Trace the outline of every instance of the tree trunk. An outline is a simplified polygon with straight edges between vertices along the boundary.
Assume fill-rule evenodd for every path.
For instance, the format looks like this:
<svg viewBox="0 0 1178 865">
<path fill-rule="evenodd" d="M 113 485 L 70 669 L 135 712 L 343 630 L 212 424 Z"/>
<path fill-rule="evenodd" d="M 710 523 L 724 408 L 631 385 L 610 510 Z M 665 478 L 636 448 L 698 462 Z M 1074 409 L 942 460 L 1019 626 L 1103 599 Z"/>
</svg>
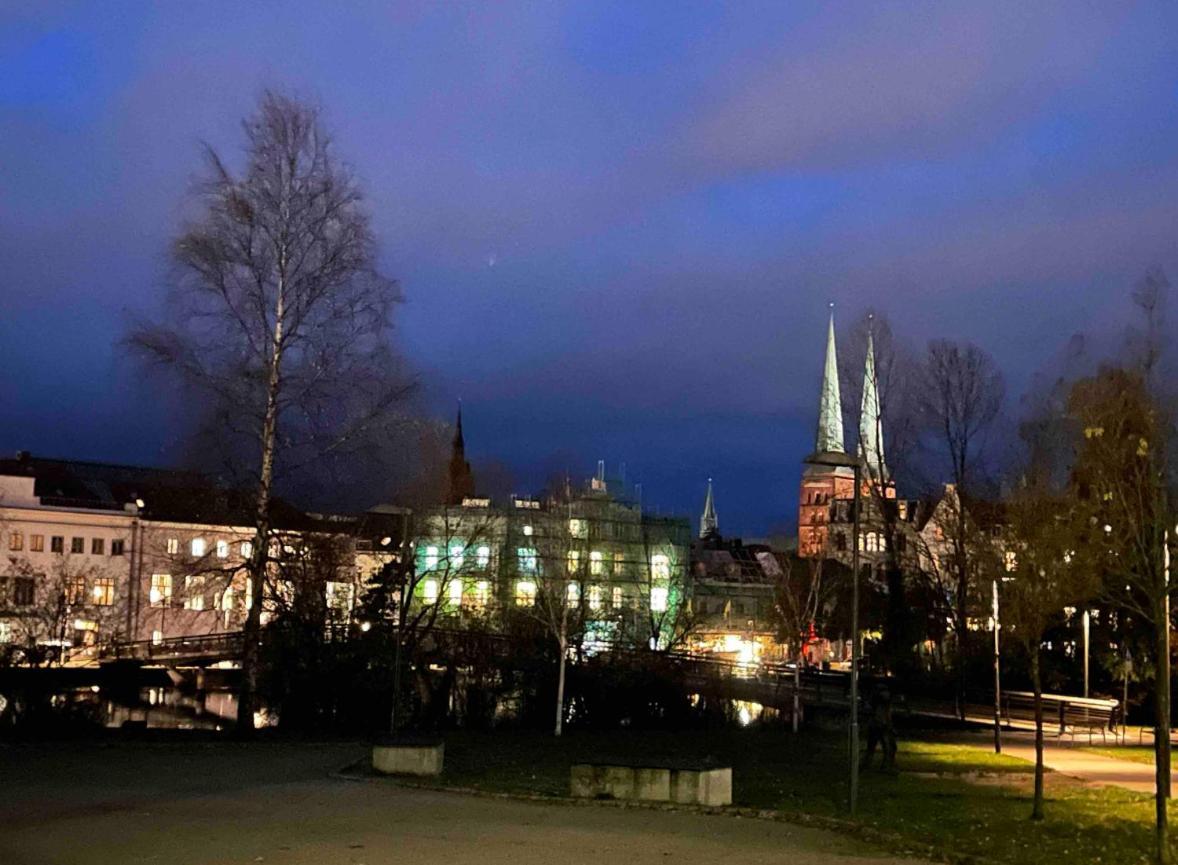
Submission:
<svg viewBox="0 0 1178 865">
<path fill-rule="evenodd" d="M 1161 865 L 1171 862 L 1168 837 L 1168 800 L 1170 793 L 1170 693 L 1171 689 L 1170 674 L 1168 605 L 1164 600 L 1156 606 L 1157 695 L 1155 702 L 1155 823 L 1156 862 Z"/>
<path fill-rule="evenodd" d="M 562 634 L 558 644 L 560 654 L 558 664 L 558 681 L 557 686 L 554 734 L 557 738 L 562 735 L 563 723 L 563 707 L 566 672 L 567 639 L 562 629 Z"/>
<path fill-rule="evenodd" d="M 800 723 L 801 704 L 800 697 L 800 674 L 801 668 L 805 656 L 804 647 L 805 643 L 803 638 L 802 647 L 798 654 L 795 665 L 792 707 L 792 733 L 799 733 Z"/>
<path fill-rule="evenodd" d="M 1034 644 L 1030 652 L 1032 683 L 1034 695 L 1035 745 L 1034 793 L 1031 820 L 1043 820 L 1044 748 L 1042 698 L 1042 689 L 1040 671 L 1039 646 Z"/>
<path fill-rule="evenodd" d="M 251 579 L 250 604 L 243 627 L 242 680 L 238 700 L 237 729 L 238 735 L 252 735 L 259 679 L 261 618 L 268 553 L 269 519 L 269 505 L 272 487 L 279 396 L 281 383 L 281 365 L 285 318 L 284 279 L 279 279 L 268 374 L 266 404 L 261 434 L 261 459 L 256 498 L 255 535 L 248 568 Z M 285 260 L 280 260 L 280 266 L 285 273 Z"/>
</svg>

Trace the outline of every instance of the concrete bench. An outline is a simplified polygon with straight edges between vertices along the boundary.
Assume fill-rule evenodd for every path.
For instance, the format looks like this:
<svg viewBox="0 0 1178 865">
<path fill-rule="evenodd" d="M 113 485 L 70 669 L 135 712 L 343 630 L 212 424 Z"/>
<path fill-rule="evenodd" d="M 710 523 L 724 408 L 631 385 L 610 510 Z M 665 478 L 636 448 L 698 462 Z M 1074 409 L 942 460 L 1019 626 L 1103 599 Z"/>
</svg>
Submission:
<svg viewBox="0 0 1178 865">
<path fill-rule="evenodd" d="M 372 764 L 375 771 L 382 774 L 422 776 L 436 776 L 442 773 L 444 754 L 444 743 L 438 739 L 411 737 L 390 737 L 380 738 L 374 743 L 372 754 Z"/>
<path fill-rule="evenodd" d="M 573 797 L 649 801 L 661 801 L 712 806 L 730 805 L 732 801 L 732 768 L 697 764 L 634 764 L 594 763 L 572 765 L 570 773 L 570 792 Z"/>
</svg>

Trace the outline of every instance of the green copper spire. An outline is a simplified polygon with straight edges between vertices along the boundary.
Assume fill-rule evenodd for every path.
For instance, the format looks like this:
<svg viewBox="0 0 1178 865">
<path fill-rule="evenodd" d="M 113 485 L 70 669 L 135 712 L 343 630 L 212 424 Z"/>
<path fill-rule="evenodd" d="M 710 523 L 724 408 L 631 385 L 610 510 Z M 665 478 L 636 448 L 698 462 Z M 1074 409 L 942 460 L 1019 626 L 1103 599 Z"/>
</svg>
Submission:
<svg viewBox="0 0 1178 865">
<path fill-rule="evenodd" d="M 825 364 L 820 403 L 816 445 L 816 452 L 845 452 L 841 404 L 833 314 L 832 303 L 828 331 Z"/>
<path fill-rule="evenodd" d="M 709 477 L 704 509 L 700 522 L 700 530 L 699 537 L 702 539 L 718 534 L 718 518 L 715 510 L 712 483 L 712 479 Z"/>
<path fill-rule="evenodd" d="M 886 480 L 888 474 L 884 458 L 882 425 L 874 351 L 873 331 L 869 324 L 866 354 L 859 432 L 860 456 L 866 461 L 868 472 L 878 480 Z"/>
</svg>

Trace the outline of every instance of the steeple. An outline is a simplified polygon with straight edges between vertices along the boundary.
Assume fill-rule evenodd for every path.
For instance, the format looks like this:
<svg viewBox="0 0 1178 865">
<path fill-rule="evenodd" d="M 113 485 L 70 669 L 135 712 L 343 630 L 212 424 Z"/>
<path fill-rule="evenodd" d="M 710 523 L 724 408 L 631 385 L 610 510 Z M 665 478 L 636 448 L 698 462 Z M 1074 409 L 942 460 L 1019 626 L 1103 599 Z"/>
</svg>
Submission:
<svg viewBox="0 0 1178 865">
<path fill-rule="evenodd" d="M 884 458 L 884 448 L 877 376 L 874 352 L 873 329 L 869 321 L 859 432 L 860 456 L 865 460 L 869 474 L 877 480 L 887 481 L 888 474 Z"/>
<path fill-rule="evenodd" d="M 449 480 L 446 503 L 453 506 L 461 505 L 464 499 L 474 494 L 474 480 L 470 465 L 465 458 L 464 437 L 463 433 L 461 403 L 459 403 L 454 437 L 452 443 L 452 453 L 449 465 L 448 481 Z"/>
<path fill-rule="evenodd" d="M 816 452 L 845 452 L 842 415 L 832 302 L 829 323 L 824 371 L 820 403 L 816 443 Z"/>
<path fill-rule="evenodd" d="M 704 539 L 719 535 L 718 524 L 718 520 L 714 505 L 714 501 L 712 479 L 708 478 L 707 490 L 704 508 L 700 521 L 700 527 L 699 538 Z"/>
</svg>

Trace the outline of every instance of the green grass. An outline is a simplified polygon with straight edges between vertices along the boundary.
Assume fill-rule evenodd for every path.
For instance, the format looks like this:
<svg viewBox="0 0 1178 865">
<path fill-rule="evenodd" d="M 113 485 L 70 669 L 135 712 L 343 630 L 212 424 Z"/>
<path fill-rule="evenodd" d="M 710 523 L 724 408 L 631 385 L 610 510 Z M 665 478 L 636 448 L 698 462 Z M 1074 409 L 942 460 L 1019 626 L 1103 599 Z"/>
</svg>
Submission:
<svg viewBox="0 0 1178 865">
<path fill-rule="evenodd" d="M 1049 773 L 1046 778 L 1046 820 L 1031 823 L 1031 765 L 951 737 L 901 741 L 897 774 L 865 773 L 861 782 L 859 823 L 874 837 L 884 832 L 893 851 L 920 850 L 922 844 L 958 856 L 973 856 L 1013 865 L 1078 865 L 1084 863 L 1131 865 L 1150 861 L 1153 805 L 1150 797 L 1113 788 L 1098 788 Z M 734 767 L 734 804 L 830 818 L 845 818 L 846 754 L 842 735 L 807 732 L 797 738 L 786 732 L 749 729 L 711 733 L 573 732 L 560 739 L 533 733 L 448 734 L 444 784 L 492 791 L 567 796 L 569 767 L 573 762 L 694 757 L 711 757 Z"/>
<path fill-rule="evenodd" d="M 1153 743 L 1141 745 L 1106 746 L 1085 746 L 1081 749 L 1104 756 L 1145 764 L 1153 765 L 1155 756 Z"/>
</svg>

